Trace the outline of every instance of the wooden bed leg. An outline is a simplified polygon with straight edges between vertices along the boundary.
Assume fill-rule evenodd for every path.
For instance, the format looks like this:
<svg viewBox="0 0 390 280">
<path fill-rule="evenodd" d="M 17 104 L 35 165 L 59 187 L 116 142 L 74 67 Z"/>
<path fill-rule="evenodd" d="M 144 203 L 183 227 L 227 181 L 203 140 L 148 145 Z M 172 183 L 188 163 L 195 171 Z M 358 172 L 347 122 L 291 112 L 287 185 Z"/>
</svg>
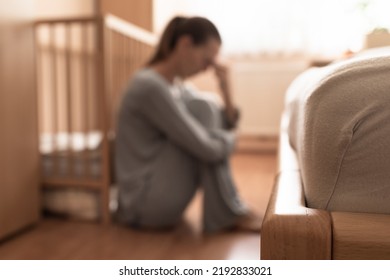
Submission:
<svg viewBox="0 0 390 280">
<path fill-rule="evenodd" d="M 314 259 L 331 259 L 332 247 L 332 227 L 330 214 L 324 210 L 313 209 L 305 207 L 303 192 L 299 171 L 287 171 L 281 173 L 278 177 L 269 201 L 263 224 L 261 235 L 261 259 L 299 259 L 303 260 Z"/>
</svg>

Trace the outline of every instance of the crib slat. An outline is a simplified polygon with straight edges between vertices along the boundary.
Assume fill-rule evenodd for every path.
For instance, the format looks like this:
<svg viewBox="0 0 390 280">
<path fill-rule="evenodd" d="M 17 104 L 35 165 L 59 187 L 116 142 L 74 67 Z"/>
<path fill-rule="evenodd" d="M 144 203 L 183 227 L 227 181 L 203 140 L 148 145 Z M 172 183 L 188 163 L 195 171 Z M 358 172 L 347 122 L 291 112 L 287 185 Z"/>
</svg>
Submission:
<svg viewBox="0 0 390 280">
<path fill-rule="evenodd" d="M 99 121 L 101 125 L 102 137 L 102 180 L 101 191 L 102 221 L 107 224 L 110 220 L 109 203 L 110 172 L 109 155 L 109 144 L 108 139 L 110 110 L 108 106 L 106 106 L 107 101 L 106 94 L 106 78 L 104 70 L 106 65 L 104 57 L 107 44 L 106 45 L 104 34 L 105 36 L 104 21 L 102 18 L 98 21 L 96 33 L 97 40 L 96 73 L 98 86 L 97 87 L 99 116 Z"/>
<path fill-rule="evenodd" d="M 130 76 L 131 71 L 130 56 L 131 39 L 127 37 L 125 37 L 125 72 L 128 79 Z"/>
<path fill-rule="evenodd" d="M 115 40 L 115 33 L 111 30 L 106 28 L 105 30 L 106 34 L 106 53 L 107 53 L 105 62 L 106 64 L 107 69 L 106 73 L 107 79 L 107 92 L 105 97 L 106 101 L 106 106 L 111 107 L 111 101 L 115 93 L 115 84 L 116 86 L 115 71 L 115 46 L 114 42 Z M 111 125 L 112 121 L 112 117 L 110 114 L 109 118 L 109 122 Z"/>
<path fill-rule="evenodd" d="M 135 42 L 136 46 L 135 51 L 135 69 L 137 69 L 141 63 L 140 60 L 142 53 L 142 44 L 139 42 Z"/>
<path fill-rule="evenodd" d="M 70 22 L 65 25 L 65 70 L 66 76 L 65 74 L 66 88 L 66 120 L 67 130 L 66 132 L 68 136 L 66 148 L 67 160 L 67 173 L 68 177 L 73 177 L 75 174 L 74 158 L 73 147 L 73 129 L 72 118 L 73 114 L 72 109 L 72 80 L 71 65 L 72 67 L 71 58 L 72 39 L 71 30 L 72 26 Z"/>
<path fill-rule="evenodd" d="M 110 103 L 116 94 L 117 86 L 118 82 L 117 71 L 117 33 L 112 31 L 111 32 L 111 54 L 112 58 L 111 65 L 111 75 L 110 80 L 111 78 L 112 88 L 111 93 L 109 97 Z M 110 124 L 112 121 L 112 117 L 110 114 Z"/>
<path fill-rule="evenodd" d="M 91 172 L 90 163 L 89 159 L 91 155 L 91 152 L 89 148 L 89 131 L 91 130 L 90 126 L 89 117 L 89 98 L 89 70 L 88 72 L 89 58 L 88 60 L 89 53 L 88 44 L 89 46 L 88 35 L 88 23 L 81 24 L 81 40 L 82 44 L 81 49 L 81 58 L 82 66 L 81 76 L 82 90 L 81 95 L 82 99 L 81 104 L 82 116 L 83 138 L 85 146 L 83 150 L 83 171 L 84 169 L 83 177 L 88 178 L 91 176 Z"/>
<path fill-rule="evenodd" d="M 53 173 L 58 175 L 59 171 L 59 160 L 57 156 L 58 152 L 58 141 L 57 136 L 59 131 L 58 126 L 58 102 L 57 73 L 57 65 L 56 30 L 56 24 L 51 24 L 48 26 L 49 30 L 49 57 L 51 64 L 51 86 L 52 84 L 51 91 L 51 109 L 50 113 L 52 120 L 52 154 L 54 155 L 53 160 Z"/>
<path fill-rule="evenodd" d="M 125 63 L 126 65 L 125 52 L 125 39 L 123 35 L 121 33 L 120 36 L 120 42 L 119 40 L 120 47 L 118 57 L 122 59 L 118 60 L 120 61 L 120 66 L 118 75 L 120 78 L 120 82 L 119 87 L 117 93 L 115 97 L 115 99 L 116 101 L 123 92 L 126 75 L 126 70 Z M 117 102 L 113 103 L 116 104 L 116 103 Z"/>
<path fill-rule="evenodd" d="M 137 59 L 138 54 L 139 56 L 138 51 L 138 43 L 137 41 L 133 41 L 133 45 L 132 49 L 133 53 L 132 62 L 132 72 L 135 72 L 136 71 Z"/>
</svg>

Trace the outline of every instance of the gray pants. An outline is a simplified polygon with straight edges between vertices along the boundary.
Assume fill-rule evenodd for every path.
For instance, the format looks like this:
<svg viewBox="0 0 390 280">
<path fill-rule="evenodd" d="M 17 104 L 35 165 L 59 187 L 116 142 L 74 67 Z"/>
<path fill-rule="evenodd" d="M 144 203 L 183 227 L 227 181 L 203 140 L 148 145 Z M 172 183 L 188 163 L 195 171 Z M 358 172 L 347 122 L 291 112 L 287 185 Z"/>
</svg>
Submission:
<svg viewBox="0 0 390 280">
<path fill-rule="evenodd" d="M 185 209 L 193 198 L 199 186 L 203 187 L 203 224 L 204 231 L 209 232 L 232 226 L 238 217 L 246 212 L 246 207 L 240 200 L 232 177 L 228 160 L 215 164 L 201 162 L 168 140 L 155 165 L 153 175 L 148 181 L 147 188 L 142 194 L 135 209 L 133 224 L 141 226 L 154 227 L 164 227 L 171 226 L 179 222 Z M 201 124 L 208 128 L 223 127 L 221 110 L 212 101 L 201 99 L 193 99 L 187 105 L 188 109 Z"/>
</svg>

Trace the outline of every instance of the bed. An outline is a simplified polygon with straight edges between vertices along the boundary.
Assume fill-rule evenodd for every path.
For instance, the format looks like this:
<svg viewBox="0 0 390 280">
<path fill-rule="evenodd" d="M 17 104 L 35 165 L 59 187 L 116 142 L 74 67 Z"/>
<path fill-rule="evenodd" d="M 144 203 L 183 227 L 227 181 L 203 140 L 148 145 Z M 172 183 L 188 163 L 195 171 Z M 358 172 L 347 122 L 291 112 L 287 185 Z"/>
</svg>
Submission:
<svg viewBox="0 0 390 280">
<path fill-rule="evenodd" d="M 96 220 L 106 222 L 110 221 L 110 205 L 115 208 L 115 199 L 109 198 L 115 195 L 115 184 L 112 147 L 115 140 L 115 125 L 116 111 L 121 98 L 121 94 L 128 80 L 135 71 L 142 66 L 150 55 L 156 42 L 155 35 L 134 25 L 124 21 L 112 15 L 98 17 L 41 20 L 35 23 L 36 37 L 38 104 L 42 184 L 43 188 L 43 209 L 48 212 L 81 219 Z"/>
<path fill-rule="evenodd" d="M 296 78 L 287 91 L 285 102 L 285 109 L 282 117 L 278 155 L 278 173 L 265 215 L 261 236 L 261 259 L 390 259 L 390 162 L 390 148 L 388 141 L 390 134 L 390 48 L 386 47 L 363 52 L 351 58 L 333 63 L 325 67 L 312 67 Z"/>
</svg>

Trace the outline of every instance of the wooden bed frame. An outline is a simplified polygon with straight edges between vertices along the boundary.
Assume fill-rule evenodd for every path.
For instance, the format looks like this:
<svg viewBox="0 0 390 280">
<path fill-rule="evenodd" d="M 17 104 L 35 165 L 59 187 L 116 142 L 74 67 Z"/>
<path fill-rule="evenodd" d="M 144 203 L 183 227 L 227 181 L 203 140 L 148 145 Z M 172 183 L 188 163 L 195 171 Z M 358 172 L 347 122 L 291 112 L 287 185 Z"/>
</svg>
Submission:
<svg viewBox="0 0 390 280">
<path fill-rule="evenodd" d="M 35 22 L 36 38 L 38 98 L 39 121 L 40 133 L 49 135 L 51 142 L 50 154 L 53 160 L 53 166 L 50 174 L 43 173 L 41 182 L 44 188 L 78 188 L 96 191 L 100 197 L 100 214 L 102 222 L 109 222 L 110 218 L 109 203 L 109 191 L 112 180 L 110 141 L 114 138 L 116 110 L 124 87 L 132 74 L 146 62 L 150 55 L 156 42 L 155 35 L 136 26 L 111 15 L 98 17 L 55 19 Z M 61 133 L 67 135 L 81 134 L 84 139 L 84 143 L 88 143 L 91 131 L 98 131 L 101 135 L 101 140 L 98 151 L 91 151 L 87 146 L 81 151 L 76 152 L 69 137 L 66 147 L 59 148 L 57 136 Z M 89 161 L 92 152 L 98 152 L 101 168 L 99 176 L 92 176 Z M 59 173 L 59 155 L 66 158 L 66 175 Z M 75 164 L 76 160 L 82 163 L 82 174 L 75 174 Z"/>
<path fill-rule="evenodd" d="M 333 212 L 317 209 L 306 208 L 298 162 L 294 151 L 290 145 L 286 128 L 286 117 L 283 116 L 278 156 L 278 164 L 279 172 L 268 205 L 263 223 L 261 235 L 261 259 L 299 259 L 303 260 L 310 259 L 390 259 L 390 215 L 359 213 Z"/>
</svg>

